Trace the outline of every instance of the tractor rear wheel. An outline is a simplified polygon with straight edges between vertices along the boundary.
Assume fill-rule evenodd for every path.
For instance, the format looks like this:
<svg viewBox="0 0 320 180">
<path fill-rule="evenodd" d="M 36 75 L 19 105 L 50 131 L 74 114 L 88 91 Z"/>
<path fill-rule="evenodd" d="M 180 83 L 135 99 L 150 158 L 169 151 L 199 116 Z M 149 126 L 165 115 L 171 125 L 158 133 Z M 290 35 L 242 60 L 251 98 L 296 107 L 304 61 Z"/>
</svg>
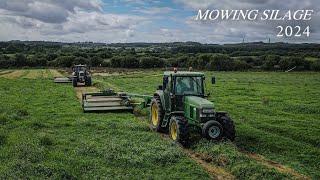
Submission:
<svg viewBox="0 0 320 180">
<path fill-rule="evenodd" d="M 223 129 L 222 125 L 218 122 L 213 120 L 206 122 L 203 127 L 202 130 L 202 132 L 203 136 L 209 140 L 220 140 L 222 138 L 223 134 Z"/>
<path fill-rule="evenodd" d="M 180 116 L 172 116 L 170 120 L 169 127 L 169 132 L 170 138 L 176 142 L 178 142 L 182 144 L 182 145 L 186 145 L 188 142 L 189 138 L 189 134 L 187 122 L 184 117 Z"/>
<path fill-rule="evenodd" d="M 219 119 L 218 119 L 224 130 L 223 134 L 223 138 L 224 137 L 232 141 L 234 141 L 235 137 L 235 128 L 233 120 L 226 114 L 221 116 L 220 115 Z"/>
<path fill-rule="evenodd" d="M 73 87 L 77 87 L 77 78 L 72 78 Z"/>
<path fill-rule="evenodd" d="M 164 131 L 164 128 L 161 127 L 162 122 L 164 115 L 164 113 L 162 105 L 159 97 L 158 96 L 154 96 L 151 102 L 150 111 L 150 118 L 151 128 L 156 131 L 159 132 Z"/>
</svg>

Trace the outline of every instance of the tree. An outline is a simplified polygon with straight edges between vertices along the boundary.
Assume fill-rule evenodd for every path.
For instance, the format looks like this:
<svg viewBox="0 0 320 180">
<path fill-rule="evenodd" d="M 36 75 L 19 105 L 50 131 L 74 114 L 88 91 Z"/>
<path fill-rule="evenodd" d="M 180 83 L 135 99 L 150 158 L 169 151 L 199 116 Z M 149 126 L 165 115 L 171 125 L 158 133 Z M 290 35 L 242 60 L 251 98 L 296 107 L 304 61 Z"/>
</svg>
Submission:
<svg viewBox="0 0 320 180">
<path fill-rule="evenodd" d="M 124 57 L 121 60 L 121 67 L 124 68 L 138 68 L 139 66 L 139 60 L 135 57 L 130 55 L 129 57 L 129 55 Z"/>
<path fill-rule="evenodd" d="M 213 56 L 208 65 L 209 70 L 225 71 L 232 70 L 233 68 L 233 59 L 232 59 L 227 55 L 221 54 L 217 54 Z"/>
<path fill-rule="evenodd" d="M 237 59 L 238 60 L 234 60 L 233 63 L 233 67 L 232 69 L 236 71 L 242 71 L 246 70 L 250 68 L 250 66 L 246 61 L 242 61 Z"/>
<path fill-rule="evenodd" d="M 55 59 L 57 60 L 51 61 L 54 63 L 49 63 L 54 66 L 67 67 L 71 67 L 73 65 L 75 58 L 75 56 L 61 56 L 57 58 Z"/>
<path fill-rule="evenodd" d="M 15 55 L 15 60 L 17 68 L 18 67 L 26 66 L 27 62 L 27 59 L 25 55 L 23 54 L 18 53 L 18 54 Z"/>
<path fill-rule="evenodd" d="M 101 63 L 102 65 L 103 59 L 101 57 L 97 56 L 93 56 L 91 59 L 91 62 L 92 66 L 100 66 Z"/>
<path fill-rule="evenodd" d="M 316 71 L 320 71 L 320 60 L 319 59 L 317 60 L 312 62 L 310 66 L 311 68 L 311 70 Z"/>
<path fill-rule="evenodd" d="M 198 60 L 198 68 L 202 69 L 206 67 L 207 67 L 207 66 L 212 59 L 213 58 L 212 54 L 199 54 L 201 55 L 197 56 Z"/>
<path fill-rule="evenodd" d="M 140 60 L 140 67 L 145 68 L 150 68 L 163 67 L 164 63 L 164 60 L 160 58 L 156 57 L 142 57 Z"/>
<path fill-rule="evenodd" d="M 268 70 L 274 70 L 276 65 L 278 65 L 279 62 L 281 58 L 279 55 L 267 55 L 264 60 L 263 69 Z"/>
<path fill-rule="evenodd" d="M 83 64 L 90 65 L 91 65 L 91 63 L 87 58 L 81 57 L 75 57 L 73 61 L 73 64 L 82 64 L 85 65 Z"/>
</svg>

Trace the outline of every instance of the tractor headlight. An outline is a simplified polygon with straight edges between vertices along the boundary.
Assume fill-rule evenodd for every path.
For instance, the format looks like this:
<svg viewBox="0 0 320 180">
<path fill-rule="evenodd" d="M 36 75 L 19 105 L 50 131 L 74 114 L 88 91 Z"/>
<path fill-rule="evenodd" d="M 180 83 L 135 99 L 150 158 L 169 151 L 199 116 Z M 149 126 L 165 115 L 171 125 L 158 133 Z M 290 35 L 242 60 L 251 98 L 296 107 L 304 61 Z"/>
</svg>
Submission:
<svg viewBox="0 0 320 180">
<path fill-rule="evenodd" d="M 206 108 L 208 109 L 203 109 L 201 110 L 199 116 L 200 114 L 200 118 L 209 118 L 214 117 L 214 109 L 212 109 Z"/>
<path fill-rule="evenodd" d="M 201 112 L 200 117 L 202 118 L 203 117 L 207 117 L 207 114 L 202 114 Z"/>
<path fill-rule="evenodd" d="M 207 114 L 213 114 L 214 112 L 214 110 L 212 109 L 202 109 L 202 113 Z"/>
</svg>

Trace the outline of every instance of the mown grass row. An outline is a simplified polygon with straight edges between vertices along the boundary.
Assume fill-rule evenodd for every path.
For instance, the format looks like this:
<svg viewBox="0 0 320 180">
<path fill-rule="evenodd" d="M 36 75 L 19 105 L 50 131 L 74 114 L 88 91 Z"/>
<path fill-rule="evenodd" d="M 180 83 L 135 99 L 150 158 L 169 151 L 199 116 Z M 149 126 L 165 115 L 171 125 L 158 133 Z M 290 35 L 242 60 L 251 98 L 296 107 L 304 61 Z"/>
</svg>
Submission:
<svg viewBox="0 0 320 180">
<path fill-rule="evenodd" d="M 140 178 L 146 179 L 157 178 L 162 179 L 175 178 L 209 179 L 209 175 L 204 170 L 191 160 L 175 145 L 168 141 L 162 139 L 156 134 L 150 131 L 148 127 L 142 122 L 129 113 L 85 114 L 83 113 L 79 102 L 71 85 L 55 84 L 50 79 L 27 79 L 22 77 L 18 79 L 12 79 L 0 78 L 0 93 L 1 97 L 0 118 L 0 179 L 48 178 L 59 179 L 93 179 L 100 178 L 115 179 L 119 178 L 123 179 Z"/>
<path fill-rule="evenodd" d="M 271 170 L 254 161 L 249 159 L 238 151 L 243 150 L 250 152 L 261 154 L 267 158 L 281 163 L 292 168 L 297 171 L 315 178 L 319 178 L 320 156 L 319 144 L 320 140 L 320 111 L 320 93 L 318 89 L 320 88 L 320 73 L 265 73 L 261 72 L 243 73 L 236 72 L 220 73 L 207 72 L 207 91 L 211 93 L 210 100 L 215 102 L 216 108 L 219 110 L 228 111 L 231 116 L 235 121 L 236 125 L 237 135 L 235 146 L 228 144 L 217 144 L 206 142 L 197 144 L 193 147 L 196 151 L 205 152 L 215 157 L 225 156 L 228 163 L 226 167 L 239 178 L 249 178 L 247 177 L 281 178 L 283 174 Z M 157 86 L 161 84 L 161 72 L 149 72 L 149 75 L 137 75 L 137 77 L 127 77 L 123 76 L 119 77 L 98 77 L 99 81 L 103 81 L 106 87 L 111 85 L 120 90 L 144 94 L 152 94 L 155 90 Z M 217 80 L 217 85 L 210 85 L 209 80 L 212 75 L 216 76 Z"/>
</svg>

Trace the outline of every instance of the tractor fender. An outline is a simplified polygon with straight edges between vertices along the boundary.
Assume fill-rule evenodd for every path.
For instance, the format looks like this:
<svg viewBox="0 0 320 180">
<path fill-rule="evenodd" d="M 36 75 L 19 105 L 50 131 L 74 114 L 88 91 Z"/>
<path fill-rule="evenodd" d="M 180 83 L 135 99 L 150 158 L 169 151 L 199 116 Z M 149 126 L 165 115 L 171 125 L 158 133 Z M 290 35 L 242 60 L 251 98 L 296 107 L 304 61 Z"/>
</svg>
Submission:
<svg viewBox="0 0 320 180">
<path fill-rule="evenodd" d="M 163 102 L 165 102 L 163 92 L 162 90 L 157 90 L 154 94 L 154 96 L 158 96 L 160 99 L 163 106 Z"/>
<path fill-rule="evenodd" d="M 184 116 L 184 111 L 174 111 L 168 114 L 165 114 L 164 119 L 162 123 L 162 127 L 167 127 L 170 121 L 171 117 L 175 115 L 178 116 Z"/>
<path fill-rule="evenodd" d="M 224 116 L 228 115 L 228 113 L 224 111 L 219 111 L 221 112 L 216 112 L 216 117 Z"/>
</svg>

